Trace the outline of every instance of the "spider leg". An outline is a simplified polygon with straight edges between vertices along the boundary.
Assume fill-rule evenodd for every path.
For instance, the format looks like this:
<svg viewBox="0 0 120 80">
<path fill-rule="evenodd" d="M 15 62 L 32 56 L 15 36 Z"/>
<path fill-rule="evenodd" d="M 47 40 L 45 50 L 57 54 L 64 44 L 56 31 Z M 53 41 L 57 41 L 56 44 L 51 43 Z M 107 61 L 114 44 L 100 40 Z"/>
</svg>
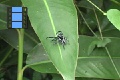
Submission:
<svg viewBox="0 0 120 80">
<path fill-rule="evenodd" d="M 65 44 L 63 44 L 63 49 L 65 49 Z"/>
<path fill-rule="evenodd" d="M 58 38 L 56 37 L 46 37 L 46 39 L 49 38 Z"/>
<path fill-rule="evenodd" d="M 66 44 L 69 44 L 70 46 L 69 40 L 65 37 Z"/>
<path fill-rule="evenodd" d="M 63 44 L 63 49 L 65 49 L 66 42 L 64 40 L 62 41 L 61 42 L 62 46 Z"/>
<path fill-rule="evenodd" d="M 55 34 L 62 33 L 62 31 L 61 31 L 59 31 Z"/>
<path fill-rule="evenodd" d="M 57 44 L 57 38 L 55 38 L 51 40 L 54 44 Z"/>
</svg>

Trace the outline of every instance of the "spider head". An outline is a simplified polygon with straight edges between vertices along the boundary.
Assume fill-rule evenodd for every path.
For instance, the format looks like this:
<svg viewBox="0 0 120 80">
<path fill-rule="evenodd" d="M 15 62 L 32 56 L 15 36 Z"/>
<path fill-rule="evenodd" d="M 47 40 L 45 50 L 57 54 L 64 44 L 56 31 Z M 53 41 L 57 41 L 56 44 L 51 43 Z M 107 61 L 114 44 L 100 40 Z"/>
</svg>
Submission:
<svg viewBox="0 0 120 80">
<path fill-rule="evenodd" d="M 58 35 L 63 35 L 62 31 L 59 31 L 55 34 Z"/>
</svg>

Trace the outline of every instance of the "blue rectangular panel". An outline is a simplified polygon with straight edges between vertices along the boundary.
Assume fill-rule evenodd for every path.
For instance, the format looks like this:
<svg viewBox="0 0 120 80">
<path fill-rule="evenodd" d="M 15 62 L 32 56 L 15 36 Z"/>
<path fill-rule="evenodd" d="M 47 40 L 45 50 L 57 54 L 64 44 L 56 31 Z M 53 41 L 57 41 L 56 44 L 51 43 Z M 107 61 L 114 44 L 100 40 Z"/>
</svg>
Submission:
<svg viewBox="0 0 120 80">
<path fill-rule="evenodd" d="M 22 12 L 22 7 L 12 7 L 12 12 Z"/>
<path fill-rule="evenodd" d="M 12 28 L 22 28 L 22 22 L 12 22 Z"/>
<path fill-rule="evenodd" d="M 12 21 L 22 21 L 22 13 L 12 13 Z"/>
</svg>

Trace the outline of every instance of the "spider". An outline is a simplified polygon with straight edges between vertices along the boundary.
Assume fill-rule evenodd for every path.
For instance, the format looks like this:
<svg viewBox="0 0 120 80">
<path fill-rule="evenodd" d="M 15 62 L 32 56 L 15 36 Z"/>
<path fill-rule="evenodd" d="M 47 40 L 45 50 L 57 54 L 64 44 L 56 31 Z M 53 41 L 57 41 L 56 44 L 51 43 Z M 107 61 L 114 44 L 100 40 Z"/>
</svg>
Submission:
<svg viewBox="0 0 120 80">
<path fill-rule="evenodd" d="M 56 37 L 46 37 L 49 38 L 54 38 L 51 40 L 55 43 L 54 44 L 60 43 L 59 44 L 63 45 L 63 49 L 65 49 L 65 45 L 67 44 L 68 40 L 66 37 L 65 38 L 62 32 L 63 31 L 58 31 L 56 34 Z"/>
</svg>

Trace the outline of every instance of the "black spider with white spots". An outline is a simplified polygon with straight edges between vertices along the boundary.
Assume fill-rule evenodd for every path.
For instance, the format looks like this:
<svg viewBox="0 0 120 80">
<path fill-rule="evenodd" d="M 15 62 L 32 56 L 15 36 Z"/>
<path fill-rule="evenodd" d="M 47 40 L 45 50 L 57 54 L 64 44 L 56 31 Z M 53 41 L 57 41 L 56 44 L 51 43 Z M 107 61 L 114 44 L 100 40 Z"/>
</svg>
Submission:
<svg viewBox="0 0 120 80">
<path fill-rule="evenodd" d="M 54 44 L 60 43 L 59 44 L 63 45 L 64 50 L 65 48 L 66 43 L 67 45 L 68 39 L 66 37 L 65 38 L 62 32 L 63 31 L 58 31 L 56 34 L 56 37 L 46 37 L 49 38 L 54 38 L 51 40 L 55 43 Z"/>
</svg>

